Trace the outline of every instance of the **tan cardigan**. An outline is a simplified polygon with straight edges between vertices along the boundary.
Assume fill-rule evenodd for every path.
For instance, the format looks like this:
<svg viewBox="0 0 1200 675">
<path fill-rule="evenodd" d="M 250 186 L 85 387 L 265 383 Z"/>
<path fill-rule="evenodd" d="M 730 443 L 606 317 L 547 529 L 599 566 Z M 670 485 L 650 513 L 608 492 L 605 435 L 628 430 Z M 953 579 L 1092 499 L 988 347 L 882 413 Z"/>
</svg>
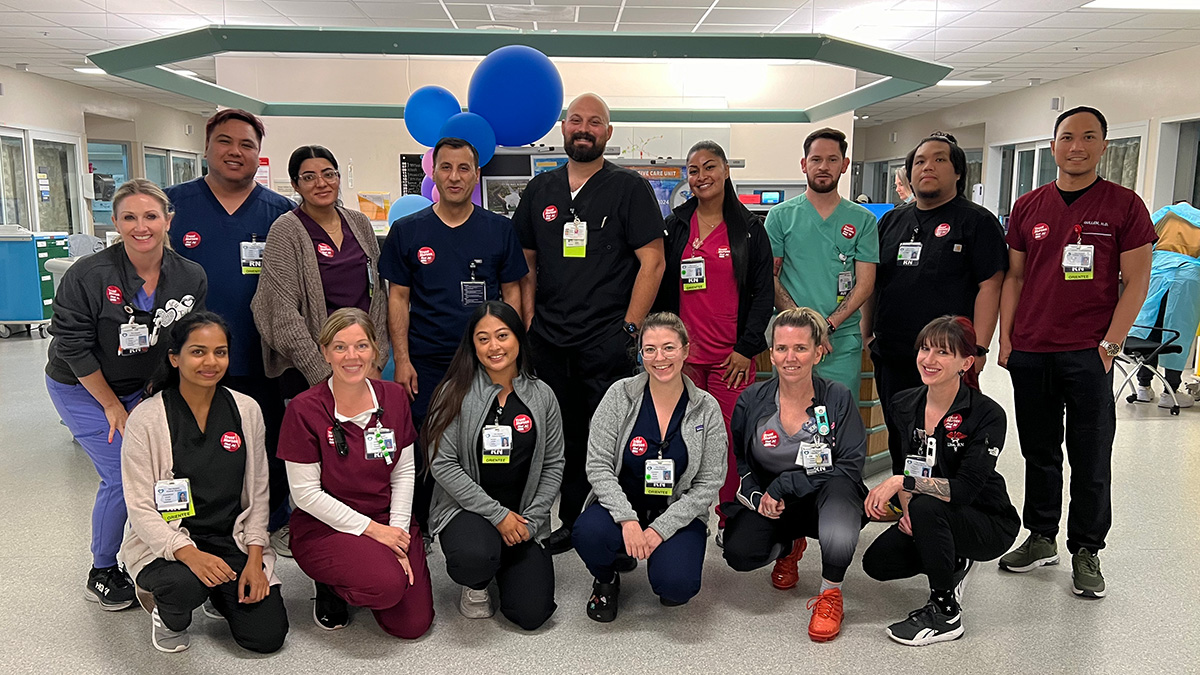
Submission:
<svg viewBox="0 0 1200 675">
<path fill-rule="evenodd" d="M 333 373 L 320 351 L 317 341 L 321 328 L 328 315 L 323 287 L 311 236 L 294 212 L 288 211 L 272 224 L 266 240 L 259 283 L 251 305 L 256 325 L 261 335 L 265 372 L 268 377 L 278 377 L 290 367 L 298 368 L 311 386 L 326 380 Z M 387 316 L 387 293 L 378 274 L 380 248 L 370 221 L 362 213 L 338 207 L 338 211 L 346 220 L 357 241 L 369 258 L 376 280 L 369 313 L 374 325 L 380 352 L 379 368 L 387 362 L 389 351 Z"/>
<path fill-rule="evenodd" d="M 173 479 L 173 451 L 164 403 L 161 393 L 140 403 L 130 414 L 126 424 L 121 453 L 121 467 L 129 524 L 118 557 L 134 581 L 146 565 L 159 557 L 173 562 L 176 551 L 193 543 L 181 519 L 167 523 L 156 509 L 154 491 L 156 481 Z M 267 529 L 269 514 L 269 484 L 263 418 L 259 407 L 250 397 L 231 391 L 241 417 L 243 434 L 247 444 L 245 476 L 240 500 L 242 509 L 235 521 L 232 536 L 239 549 L 245 553 L 250 545 L 262 546 L 265 571 L 271 586 L 281 583 L 274 574 L 275 554 L 270 545 Z"/>
</svg>

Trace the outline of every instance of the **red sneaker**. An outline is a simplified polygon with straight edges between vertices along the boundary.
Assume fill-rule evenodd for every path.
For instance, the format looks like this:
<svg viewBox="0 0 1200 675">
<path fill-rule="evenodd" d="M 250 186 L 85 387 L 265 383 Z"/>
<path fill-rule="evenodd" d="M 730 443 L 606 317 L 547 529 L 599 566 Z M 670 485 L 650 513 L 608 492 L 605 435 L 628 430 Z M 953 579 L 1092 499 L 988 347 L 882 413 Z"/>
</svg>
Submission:
<svg viewBox="0 0 1200 675">
<path fill-rule="evenodd" d="M 790 553 L 776 561 L 771 576 L 772 585 L 778 590 L 789 590 L 795 587 L 799 581 L 798 565 L 807 546 L 807 538 L 801 538 L 794 541 L 792 549 Z"/>
<path fill-rule="evenodd" d="M 830 589 L 809 600 L 807 607 L 813 611 L 809 626 L 809 637 L 816 642 L 826 642 L 831 641 L 839 635 L 843 616 L 843 601 L 840 589 Z"/>
</svg>

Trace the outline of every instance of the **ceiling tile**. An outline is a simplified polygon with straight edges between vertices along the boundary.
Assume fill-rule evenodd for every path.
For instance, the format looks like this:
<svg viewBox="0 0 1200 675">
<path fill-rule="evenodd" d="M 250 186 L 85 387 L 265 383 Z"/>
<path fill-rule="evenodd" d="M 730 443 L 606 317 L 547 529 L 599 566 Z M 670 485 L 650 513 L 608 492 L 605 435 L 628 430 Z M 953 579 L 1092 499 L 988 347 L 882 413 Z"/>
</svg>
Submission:
<svg viewBox="0 0 1200 675">
<path fill-rule="evenodd" d="M 439 3 L 431 2 L 406 3 L 402 2 L 370 2 L 360 1 L 355 3 L 361 12 L 354 11 L 353 16 L 364 15 L 374 18 L 390 18 L 432 20 L 446 19 L 446 13 Z M 459 5 L 452 12 L 457 20 L 460 16 L 465 20 L 490 20 L 485 7 L 478 5 Z M 276 0 L 269 0 L 275 7 L 284 11 Z M 335 13 L 326 16 L 340 16 Z M 288 6 L 295 3 L 287 2 Z M 484 10 L 480 14 L 479 9 Z"/>
<path fill-rule="evenodd" d="M 292 20 L 281 15 L 277 14 L 273 16 L 240 16 L 208 15 L 204 17 L 214 24 L 234 26 L 275 26 L 280 25 L 287 26 L 294 25 Z M 319 22 L 326 24 L 343 22 L 344 19 L 318 18 Z"/>
<path fill-rule="evenodd" d="M 613 22 L 578 22 L 568 23 L 538 22 L 539 29 L 544 30 L 554 30 L 562 32 L 574 31 L 595 32 L 611 32 L 613 27 Z"/>
<path fill-rule="evenodd" d="M 493 20 L 488 11 L 488 6 L 483 4 L 460 4 L 447 7 L 455 20 L 463 21 L 472 20 Z M 430 19 L 445 18 L 445 12 L 440 5 L 433 3 L 432 7 L 421 5 L 421 16 L 411 16 L 410 18 Z"/>
<path fill-rule="evenodd" d="M 1108 28 L 1094 31 L 1087 35 L 1087 40 L 1102 42 L 1131 42 L 1152 40 L 1174 31 L 1163 29 L 1134 29 Z"/>
<path fill-rule="evenodd" d="M 266 3 L 285 17 L 327 17 L 337 19 L 344 17 L 362 17 L 363 13 L 358 10 L 354 3 L 344 0 L 303 1 L 299 0 L 271 0 Z M 335 25 L 337 22 L 326 22 Z M 396 6 L 404 6 L 397 2 Z"/>
<path fill-rule="evenodd" d="M 377 27 L 408 28 L 452 29 L 454 27 L 449 18 L 443 16 L 439 19 L 374 18 L 363 17 L 358 19 L 359 23 L 355 23 L 353 27 L 373 25 Z M 473 22 L 458 22 L 459 27 L 463 29 L 472 29 L 476 26 L 493 23 L 489 21 L 477 21 Z M 335 20 L 329 19 L 323 19 L 328 22 L 335 22 L 340 25 L 346 20 L 340 18 Z M 300 23 L 300 25 L 314 25 L 316 24 Z M 309 21 L 317 20 L 310 17 Z M 301 19 L 297 19 L 298 24 Z"/>
<path fill-rule="evenodd" d="M 133 23 L 113 13 L 63 13 L 53 12 L 49 13 L 37 12 L 36 15 L 58 24 L 74 28 L 132 28 L 137 26 Z"/>
<path fill-rule="evenodd" d="M 998 10 L 1022 12 L 1059 12 L 1077 9 L 1089 0 L 998 0 L 997 2 L 983 9 L 984 13 L 993 10 Z"/>
<path fill-rule="evenodd" d="M 621 15 L 621 23 L 644 23 L 648 24 L 659 23 L 689 24 L 694 26 L 705 13 L 705 9 L 682 7 L 631 7 L 627 6 Z"/>
<path fill-rule="evenodd" d="M 0 12 L 0 26 L 55 26 L 54 22 L 23 12 Z"/>
<path fill-rule="evenodd" d="M 141 27 L 179 31 L 209 25 L 209 20 L 203 17 L 194 14 L 180 15 L 156 14 L 127 14 L 123 16 Z"/>
<path fill-rule="evenodd" d="M 458 24 L 461 29 L 476 29 L 487 26 L 496 25 L 502 25 L 524 30 L 534 30 L 533 22 L 527 22 L 509 21 L 497 22 L 487 20 L 483 21 L 459 21 Z M 434 21 L 430 20 L 415 20 L 406 22 L 414 27 L 434 27 Z M 444 24 L 445 27 L 450 27 L 448 20 Z M 400 26 L 400 23 L 390 24 Z M 377 20 L 379 22 L 384 20 Z"/>
<path fill-rule="evenodd" d="M 8 0 L 4 4 L 18 11 L 37 12 L 98 13 L 104 13 L 104 8 L 81 0 Z"/>
<path fill-rule="evenodd" d="M 1058 14 L 1032 24 L 1033 27 L 1103 28 L 1140 16 L 1135 13 L 1103 12 L 1088 10 L 1081 10 Z"/>
<path fill-rule="evenodd" d="M 1005 42 L 1022 41 L 1038 42 L 1043 41 L 1050 42 L 1072 40 L 1087 35 L 1087 39 L 1091 39 L 1091 33 L 1096 32 L 1090 28 L 1037 28 L 1029 27 L 1027 28 L 1017 29 L 998 38 L 997 41 Z"/>
<path fill-rule="evenodd" d="M 1149 12 L 1113 26 L 1117 28 L 1166 28 L 1175 29 L 1200 26 L 1200 12 Z"/>
<path fill-rule="evenodd" d="M 716 24 L 737 25 L 749 25 L 753 24 L 774 26 L 788 18 L 794 11 L 787 9 L 759 9 L 725 8 L 718 6 L 711 11 L 705 19 L 705 23 L 711 22 Z M 748 0 L 753 3 L 758 0 Z"/>
<path fill-rule="evenodd" d="M 1187 43 L 1183 43 L 1160 41 L 1153 41 L 1149 42 L 1133 43 L 1126 44 L 1121 46 L 1121 50 L 1131 54 L 1138 54 L 1142 56 L 1190 48 L 1197 46 L 1195 42 Z"/>
<path fill-rule="evenodd" d="M 992 41 L 990 42 L 983 42 L 964 50 L 963 53 L 979 53 L 983 54 L 994 53 L 1008 53 L 1010 52 L 1021 53 L 1032 51 L 1047 46 L 1048 41 L 1010 41 L 1004 42 Z"/>
<path fill-rule="evenodd" d="M 74 29 L 58 26 L 10 26 L 11 31 L 16 34 L 12 37 L 20 37 L 38 39 L 48 39 L 52 41 L 63 40 L 94 39 L 93 37 Z"/>
<path fill-rule="evenodd" d="M 766 34 L 771 32 L 775 28 L 775 24 L 764 24 L 756 25 L 740 24 L 736 25 L 720 24 L 712 24 L 706 21 L 698 28 L 697 32 L 710 33 L 745 33 Z"/>
<path fill-rule="evenodd" d="M 686 24 L 637 23 L 622 21 L 619 26 L 619 32 L 653 33 L 658 32 L 690 32 L 694 26 L 694 23 Z"/>
<path fill-rule="evenodd" d="M 194 14 L 181 3 L 177 3 L 170 0 L 103 0 L 103 5 L 109 14 L 123 15 L 128 14 L 181 14 L 187 15 Z M 55 11 L 48 9 L 44 11 Z"/>
<path fill-rule="evenodd" d="M 577 19 L 578 22 L 589 23 L 607 23 L 611 24 L 616 21 L 619 7 L 606 7 L 584 6 L 579 8 Z"/>
<path fill-rule="evenodd" d="M 930 34 L 939 41 L 969 41 L 974 42 L 992 40 L 1015 30 L 1011 28 L 991 27 L 943 27 Z"/>
<path fill-rule="evenodd" d="M 949 25 L 953 27 L 984 27 L 1017 28 L 1025 27 L 1037 22 L 1047 19 L 1050 15 L 1043 13 L 1017 12 L 998 11 L 996 12 L 977 12 L 969 14 Z M 1007 2 L 1003 3 L 1007 7 Z"/>
<path fill-rule="evenodd" d="M 239 16 L 243 17 L 264 16 L 280 16 L 277 11 L 261 0 L 185 0 L 188 9 L 198 14 L 209 16 Z"/>
</svg>

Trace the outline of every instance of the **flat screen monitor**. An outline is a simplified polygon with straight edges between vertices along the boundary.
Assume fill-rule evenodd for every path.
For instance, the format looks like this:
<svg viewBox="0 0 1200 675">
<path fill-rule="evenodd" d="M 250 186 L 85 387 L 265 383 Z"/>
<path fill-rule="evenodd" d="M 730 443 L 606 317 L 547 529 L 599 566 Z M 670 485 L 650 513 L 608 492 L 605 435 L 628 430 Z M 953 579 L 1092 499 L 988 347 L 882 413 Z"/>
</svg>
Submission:
<svg viewBox="0 0 1200 675">
<path fill-rule="evenodd" d="M 760 194 L 761 199 L 760 203 L 766 205 L 770 204 L 771 205 L 780 203 L 781 199 L 781 191 L 762 191 Z"/>
</svg>

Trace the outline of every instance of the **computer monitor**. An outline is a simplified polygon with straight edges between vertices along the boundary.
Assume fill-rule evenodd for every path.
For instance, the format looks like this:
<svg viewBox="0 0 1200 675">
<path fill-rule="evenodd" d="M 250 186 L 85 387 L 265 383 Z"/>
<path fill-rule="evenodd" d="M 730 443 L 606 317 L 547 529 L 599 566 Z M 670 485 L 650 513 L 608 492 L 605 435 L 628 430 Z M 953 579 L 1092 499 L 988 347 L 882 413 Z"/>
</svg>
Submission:
<svg viewBox="0 0 1200 675">
<path fill-rule="evenodd" d="M 781 199 L 781 191 L 763 191 L 759 193 L 761 199 L 760 203 L 765 205 L 770 204 L 772 205 L 780 203 Z"/>
</svg>

